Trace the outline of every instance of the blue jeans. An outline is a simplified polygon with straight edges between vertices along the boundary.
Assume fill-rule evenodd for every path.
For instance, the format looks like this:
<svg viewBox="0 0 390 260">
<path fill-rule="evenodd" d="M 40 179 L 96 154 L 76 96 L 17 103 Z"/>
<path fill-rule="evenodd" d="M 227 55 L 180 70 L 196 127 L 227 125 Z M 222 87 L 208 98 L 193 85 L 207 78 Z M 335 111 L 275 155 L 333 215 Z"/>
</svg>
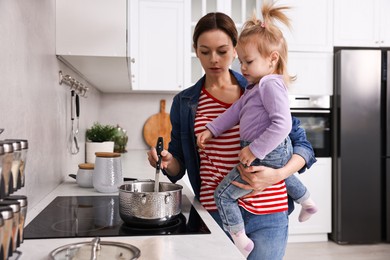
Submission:
<svg viewBox="0 0 390 260">
<path fill-rule="evenodd" d="M 304 185 L 295 175 L 292 175 L 285 179 L 285 183 L 288 195 L 292 198 L 295 202 L 300 203 L 306 200 L 310 197 L 310 193 Z"/>
<path fill-rule="evenodd" d="M 214 196 L 219 213 L 222 220 L 224 229 L 229 232 L 236 233 L 245 228 L 241 212 L 237 202 L 237 199 L 251 192 L 251 190 L 242 189 L 230 183 L 234 180 L 243 183 L 247 183 L 242 180 L 239 172 L 235 166 L 220 183 L 215 191 Z M 263 159 L 255 159 L 251 165 L 263 165 L 274 168 L 279 168 L 284 166 L 288 161 L 291 158 L 293 149 L 289 137 L 287 137 L 283 142 Z M 250 144 L 249 142 L 241 141 L 241 147 L 244 147 Z"/>
<path fill-rule="evenodd" d="M 287 211 L 272 214 L 256 215 L 246 211 L 245 209 L 241 208 L 241 211 L 245 226 L 245 231 L 248 236 L 254 243 L 254 248 L 248 257 L 248 260 L 282 260 L 284 255 L 287 244 L 288 232 L 288 215 Z M 218 211 L 211 211 L 209 212 L 216 222 L 222 227 L 222 221 L 219 215 Z"/>
</svg>

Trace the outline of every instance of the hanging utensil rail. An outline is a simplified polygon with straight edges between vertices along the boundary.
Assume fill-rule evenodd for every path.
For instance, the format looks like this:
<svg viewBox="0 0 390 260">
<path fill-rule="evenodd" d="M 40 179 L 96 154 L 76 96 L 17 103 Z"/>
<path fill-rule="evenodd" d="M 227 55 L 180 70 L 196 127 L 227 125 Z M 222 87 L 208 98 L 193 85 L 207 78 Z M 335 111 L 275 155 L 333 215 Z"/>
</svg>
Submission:
<svg viewBox="0 0 390 260">
<path fill-rule="evenodd" d="M 87 97 L 87 95 L 86 95 L 89 88 L 82 83 L 78 81 L 74 78 L 68 75 L 63 76 L 62 71 L 59 71 L 59 83 L 61 86 L 63 82 L 65 84 L 69 86 L 70 86 L 70 90 L 74 90 L 76 94 L 83 97 Z"/>
</svg>

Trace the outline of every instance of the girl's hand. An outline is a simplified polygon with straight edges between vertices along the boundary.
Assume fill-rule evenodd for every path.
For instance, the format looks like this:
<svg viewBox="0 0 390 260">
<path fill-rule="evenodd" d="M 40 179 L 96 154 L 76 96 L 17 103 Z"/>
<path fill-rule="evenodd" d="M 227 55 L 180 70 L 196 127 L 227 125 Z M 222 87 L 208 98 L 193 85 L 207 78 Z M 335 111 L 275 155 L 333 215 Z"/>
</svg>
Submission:
<svg viewBox="0 0 390 260">
<path fill-rule="evenodd" d="M 206 130 L 197 135 L 197 145 L 200 149 L 204 149 L 205 147 L 205 145 L 213 136 L 210 130 L 206 129 Z"/>
<path fill-rule="evenodd" d="M 251 164 L 256 158 L 255 154 L 254 156 L 253 154 L 249 148 L 249 146 L 245 146 L 240 152 L 239 155 L 239 159 L 242 165 L 249 167 Z"/>
<path fill-rule="evenodd" d="M 161 153 L 161 169 L 166 169 L 171 162 L 173 157 L 167 150 L 163 150 Z M 155 147 L 152 147 L 147 153 L 149 162 L 152 167 L 156 168 L 157 160 L 158 162 L 158 157 L 157 152 Z"/>
</svg>

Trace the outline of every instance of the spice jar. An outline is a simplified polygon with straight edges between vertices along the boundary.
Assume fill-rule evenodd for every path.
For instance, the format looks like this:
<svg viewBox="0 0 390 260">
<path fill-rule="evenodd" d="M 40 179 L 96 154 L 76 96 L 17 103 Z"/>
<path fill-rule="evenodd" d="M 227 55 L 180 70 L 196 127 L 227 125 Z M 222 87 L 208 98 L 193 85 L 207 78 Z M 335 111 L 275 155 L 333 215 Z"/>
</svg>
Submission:
<svg viewBox="0 0 390 260">
<path fill-rule="evenodd" d="M 12 195 L 5 198 L 6 202 L 8 200 L 15 200 L 19 202 L 20 203 L 20 207 L 19 226 L 19 236 L 17 244 L 18 247 L 23 241 L 23 234 L 26 216 L 27 214 L 27 205 L 28 205 L 27 201 L 27 197 L 23 195 Z"/>
<path fill-rule="evenodd" d="M 91 188 L 93 187 L 93 180 L 94 164 L 90 163 L 83 163 L 78 165 L 79 168 L 77 172 L 76 179 L 77 182 L 80 187 Z"/>
<path fill-rule="evenodd" d="M 12 142 L 8 141 L 0 141 L 1 145 L 2 143 L 4 153 L 2 157 L 2 161 L 1 180 L 1 188 L 0 197 L 3 198 L 9 195 L 12 190 L 10 186 L 10 184 L 12 173 L 11 169 L 14 156 L 13 153 L 13 147 Z"/>
<path fill-rule="evenodd" d="M 1 247 L 3 239 L 4 239 L 4 233 L 5 231 L 4 228 L 5 230 L 4 225 L 4 220 L 2 216 L 2 214 L 0 214 L 0 247 Z"/>
<path fill-rule="evenodd" d="M 18 190 L 18 181 L 20 174 L 21 154 L 21 142 L 17 140 L 5 140 L 11 142 L 12 142 L 14 152 L 13 153 L 13 158 L 11 170 L 12 176 L 12 182 L 13 184 L 11 188 L 10 186 L 10 194 Z"/>
<path fill-rule="evenodd" d="M 19 173 L 17 181 L 17 187 L 18 189 L 25 186 L 25 169 L 27 157 L 28 149 L 28 140 L 24 139 L 6 139 L 6 141 L 16 142 L 20 142 L 21 147 L 20 156 L 20 160 Z"/>
<path fill-rule="evenodd" d="M 19 231 L 20 211 L 20 204 L 18 201 L 14 200 L 2 200 L 4 201 L 0 201 L 0 206 L 6 206 L 11 208 L 13 212 L 12 224 L 11 233 L 11 242 L 12 248 L 10 245 L 10 250 L 7 256 L 11 256 L 14 251 L 16 251 L 18 243 L 19 235 Z"/>
<path fill-rule="evenodd" d="M 96 155 L 95 166 L 93 177 L 93 187 L 98 191 L 103 193 L 107 193 L 118 192 L 118 187 L 123 183 L 123 179 L 121 161 L 121 153 L 101 152 L 96 152 L 95 155 Z"/>
<path fill-rule="evenodd" d="M 7 259 L 10 254 L 12 254 L 12 237 L 13 217 L 13 211 L 11 207 L 7 206 L 0 206 L 0 213 L 2 216 L 4 224 L 3 229 L 4 227 L 4 235 L 2 241 L 1 241 L 3 249 L 3 258 L 1 259 Z"/>
<path fill-rule="evenodd" d="M 0 186 L 1 188 L 2 179 L 1 177 L 2 169 L 4 154 L 4 148 L 2 143 L 0 143 Z M 0 194 L 0 199 L 1 197 L 1 196 Z M 0 193 L 1 194 L 1 191 Z"/>
</svg>

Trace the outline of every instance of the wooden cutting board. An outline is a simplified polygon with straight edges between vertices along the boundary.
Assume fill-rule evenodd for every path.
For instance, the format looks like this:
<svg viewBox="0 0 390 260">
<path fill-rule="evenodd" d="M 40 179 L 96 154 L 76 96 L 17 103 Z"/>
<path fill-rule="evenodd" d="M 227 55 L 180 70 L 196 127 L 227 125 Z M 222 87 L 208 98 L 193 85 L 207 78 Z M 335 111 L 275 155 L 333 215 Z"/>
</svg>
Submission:
<svg viewBox="0 0 390 260">
<path fill-rule="evenodd" d="M 172 126 L 170 120 L 169 113 L 165 113 L 165 107 L 166 101 L 161 99 L 160 104 L 160 112 L 149 117 L 145 123 L 143 129 L 143 136 L 146 143 L 151 147 L 155 147 L 157 143 L 157 140 L 159 136 L 163 137 L 164 141 L 164 149 L 167 149 L 170 141 L 170 137 Z"/>
</svg>

